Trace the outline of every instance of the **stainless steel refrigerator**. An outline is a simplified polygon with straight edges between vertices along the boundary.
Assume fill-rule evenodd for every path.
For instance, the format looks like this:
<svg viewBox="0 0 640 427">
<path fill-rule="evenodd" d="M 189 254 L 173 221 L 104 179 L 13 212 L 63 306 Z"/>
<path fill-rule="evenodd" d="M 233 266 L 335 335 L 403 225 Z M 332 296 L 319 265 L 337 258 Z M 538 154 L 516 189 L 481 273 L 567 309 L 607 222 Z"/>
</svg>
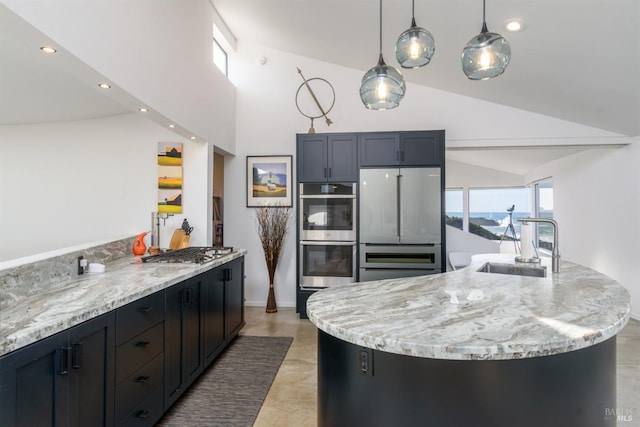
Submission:
<svg viewBox="0 0 640 427">
<path fill-rule="evenodd" d="M 442 178 L 440 168 L 376 168 L 360 170 L 359 192 L 360 202 L 360 263 L 359 280 L 363 281 L 397 277 L 404 277 L 436 273 L 441 271 L 442 217 Z"/>
</svg>

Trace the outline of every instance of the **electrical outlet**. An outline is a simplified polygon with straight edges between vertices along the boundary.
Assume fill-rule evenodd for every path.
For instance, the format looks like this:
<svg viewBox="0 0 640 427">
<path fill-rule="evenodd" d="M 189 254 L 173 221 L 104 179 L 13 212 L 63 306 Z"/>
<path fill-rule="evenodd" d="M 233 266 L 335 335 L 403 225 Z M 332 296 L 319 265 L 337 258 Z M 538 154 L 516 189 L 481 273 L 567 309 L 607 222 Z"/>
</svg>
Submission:
<svg viewBox="0 0 640 427">
<path fill-rule="evenodd" d="M 83 256 L 79 256 L 77 259 L 77 269 L 78 275 L 80 275 L 84 274 L 84 267 L 82 261 L 84 258 Z"/>
<path fill-rule="evenodd" d="M 373 350 L 368 348 L 361 347 L 357 352 L 358 356 L 358 371 L 362 374 L 368 376 L 373 376 Z"/>
</svg>

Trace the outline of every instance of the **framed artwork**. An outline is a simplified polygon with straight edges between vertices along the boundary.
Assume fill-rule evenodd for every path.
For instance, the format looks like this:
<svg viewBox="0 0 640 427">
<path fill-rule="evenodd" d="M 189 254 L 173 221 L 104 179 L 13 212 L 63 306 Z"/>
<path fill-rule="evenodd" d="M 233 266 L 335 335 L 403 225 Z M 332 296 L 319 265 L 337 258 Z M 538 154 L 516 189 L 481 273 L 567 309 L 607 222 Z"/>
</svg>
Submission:
<svg viewBox="0 0 640 427">
<path fill-rule="evenodd" d="M 292 155 L 284 155 L 282 156 L 247 156 L 247 207 L 273 206 L 292 207 L 292 195 L 293 191 L 292 182 Z"/>
<path fill-rule="evenodd" d="M 182 143 L 172 143 L 158 142 L 158 213 L 178 214 L 182 212 L 182 192 L 183 180 Z"/>
</svg>

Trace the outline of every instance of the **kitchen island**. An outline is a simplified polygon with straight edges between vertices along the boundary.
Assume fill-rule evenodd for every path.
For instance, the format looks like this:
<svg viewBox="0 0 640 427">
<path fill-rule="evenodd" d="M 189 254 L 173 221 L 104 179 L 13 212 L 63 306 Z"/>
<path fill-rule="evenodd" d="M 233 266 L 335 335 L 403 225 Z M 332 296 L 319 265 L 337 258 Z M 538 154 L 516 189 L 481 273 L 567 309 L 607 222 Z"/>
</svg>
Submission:
<svg viewBox="0 0 640 427">
<path fill-rule="evenodd" d="M 610 414 L 616 403 L 615 362 L 615 337 L 628 321 L 630 310 L 630 295 L 620 284 L 602 274 L 575 264 L 563 261 L 561 273 L 553 273 L 547 263 L 547 278 L 477 272 L 486 262 L 513 263 L 513 255 L 476 255 L 466 269 L 436 275 L 358 283 L 316 292 L 307 303 L 307 315 L 318 328 L 318 425 L 555 426 L 592 426 L 615 425 L 615 417 Z"/>
</svg>

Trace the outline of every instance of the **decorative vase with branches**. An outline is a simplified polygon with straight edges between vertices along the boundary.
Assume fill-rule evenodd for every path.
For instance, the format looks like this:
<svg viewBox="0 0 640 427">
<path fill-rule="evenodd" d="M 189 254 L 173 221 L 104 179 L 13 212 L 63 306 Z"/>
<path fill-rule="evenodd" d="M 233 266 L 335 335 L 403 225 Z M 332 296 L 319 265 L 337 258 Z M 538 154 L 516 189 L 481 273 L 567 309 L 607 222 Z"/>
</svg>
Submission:
<svg viewBox="0 0 640 427">
<path fill-rule="evenodd" d="M 256 217 L 257 229 L 264 253 L 267 268 L 269 276 L 269 290 L 267 302 L 266 312 L 271 313 L 277 312 L 274 287 L 274 278 L 277 265 L 288 227 L 291 212 L 289 207 L 271 206 L 257 207 L 255 213 Z"/>
</svg>

